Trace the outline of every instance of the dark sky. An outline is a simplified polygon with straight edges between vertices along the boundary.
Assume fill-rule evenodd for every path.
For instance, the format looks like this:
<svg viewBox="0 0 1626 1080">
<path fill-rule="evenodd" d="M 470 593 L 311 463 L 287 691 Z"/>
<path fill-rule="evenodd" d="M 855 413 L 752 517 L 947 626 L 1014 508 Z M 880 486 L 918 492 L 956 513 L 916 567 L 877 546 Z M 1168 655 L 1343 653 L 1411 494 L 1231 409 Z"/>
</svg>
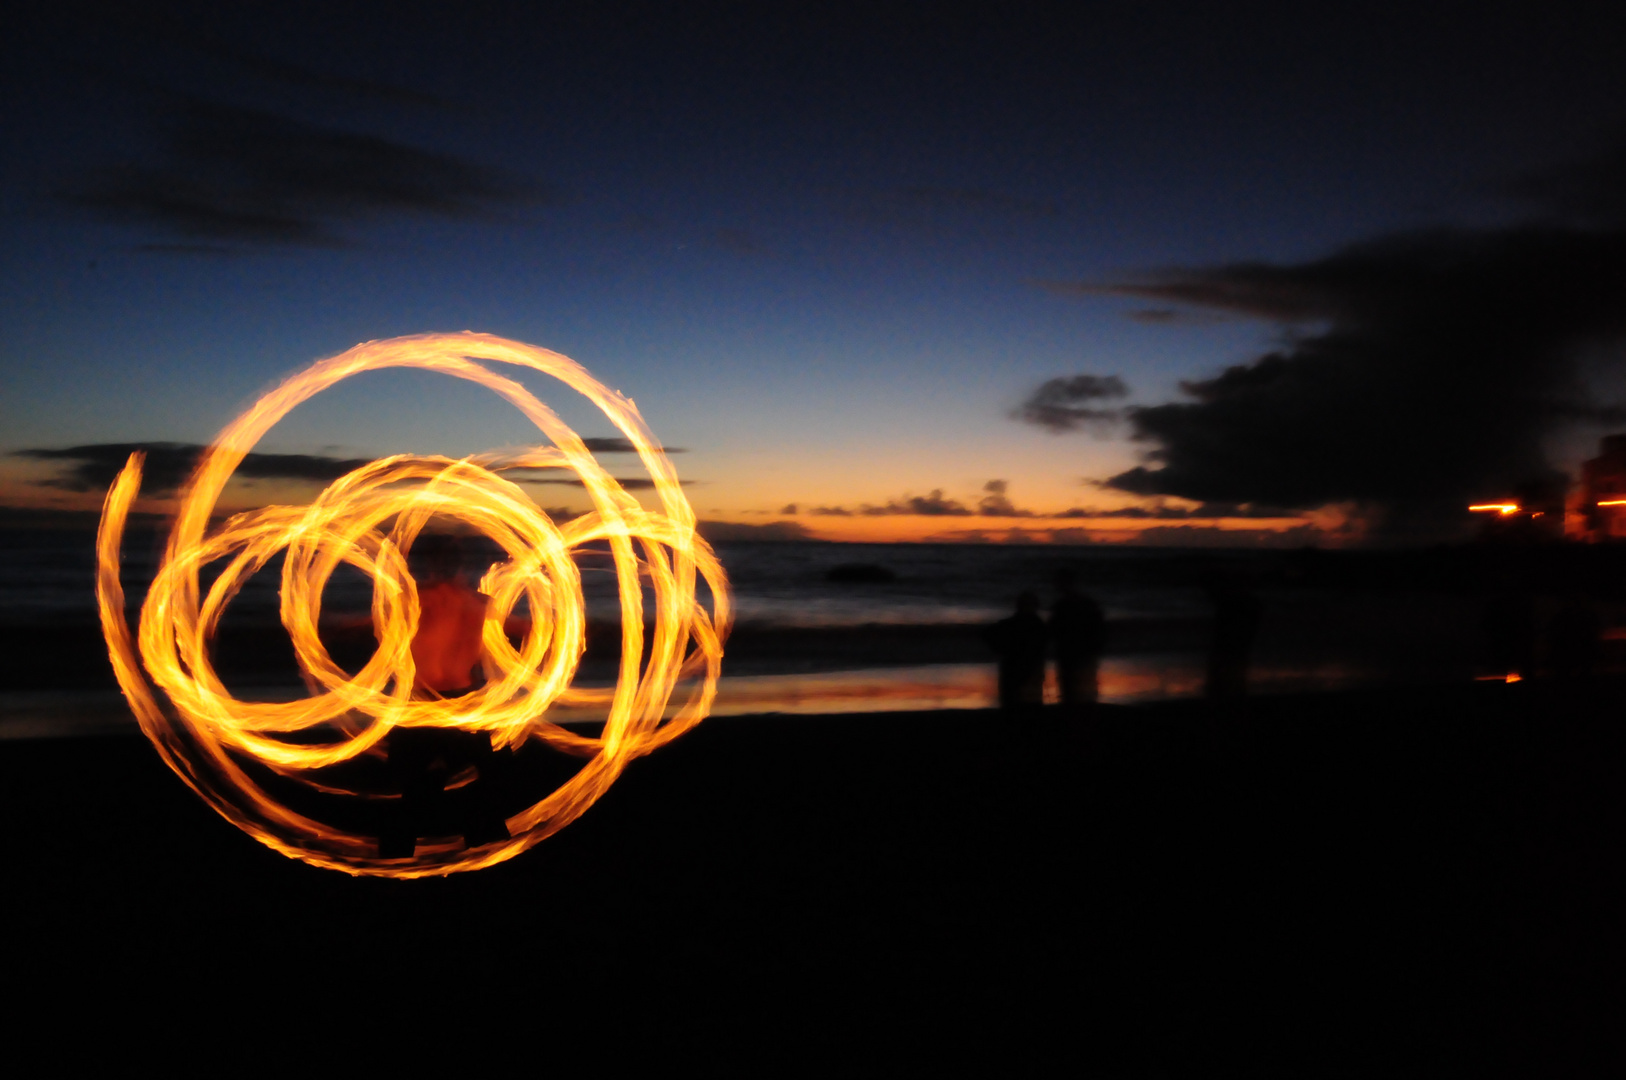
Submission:
<svg viewBox="0 0 1626 1080">
<path fill-rule="evenodd" d="M 259 391 L 290 370 L 362 340 L 430 330 L 481 329 L 561 350 L 637 399 L 662 439 L 691 449 L 680 465 L 702 514 L 765 521 L 789 504 L 854 510 L 807 520 L 831 535 L 925 535 L 943 530 L 932 515 L 857 513 L 947 500 L 972 509 L 1002 480 L 990 517 L 1143 506 L 1239 505 L 1241 516 L 1350 504 L 1364 514 L 1445 523 L 1464 498 L 1495 497 L 1579 458 L 1626 398 L 1615 350 L 1626 164 L 1626 21 L 1592 5 L 1080 4 L 1063 5 L 336 5 L 280 4 L 43 7 L 0 24 L 4 152 L 0 156 L 0 452 L 207 439 Z M 463 453 L 527 439 L 521 422 L 475 392 L 399 375 L 340 390 L 297 411 L 261 449 L 343 461 L 398 449 Z M 8 498 L 71 498 L 72 459 L 15 454 L 5 459 Z M 1110 413 L 1082 424 L 1023 422 L 1046 383 L 1045 407 Z M 1096 386 L 1115 375 L 1127 393 L 1068 401 L 1057 386 Z M 607 426 L 560 402 L 587 435 Z"/>
</svg>

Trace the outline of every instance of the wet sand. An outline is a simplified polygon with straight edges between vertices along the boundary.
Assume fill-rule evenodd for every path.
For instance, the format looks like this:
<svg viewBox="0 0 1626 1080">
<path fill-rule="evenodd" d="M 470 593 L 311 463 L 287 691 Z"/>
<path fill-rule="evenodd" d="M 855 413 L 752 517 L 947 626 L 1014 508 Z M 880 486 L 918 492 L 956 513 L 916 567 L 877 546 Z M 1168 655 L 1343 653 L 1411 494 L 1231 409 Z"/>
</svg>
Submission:
<svg viewBox="0 0 1626 1080">
<path fill-rule="evenodd" d="M 39 1017 L 95 1017 L 284 993 L 273 1014 L 286 1023 L 317 1024 L 337 1009 L 365 1040 L 379 1036 L 377 1009 L 409 1028 L 426 1001 L 453 1012 L 452 1038 L 534 1009 L 536 1038 L 571 1038 L 564 1017 L 623 1010 L 642 1038 L 716 1064 L 755 1046 L 783 1066 L 827 1056 L 878 1067 L 898 1054 L 917 1064 L 1202 1074 L 1225 1062 L 1258 1073 L 1563 1073 L 1603 1052 L 1621 1025 L 1603 990 L 1618 983 L 1626 917 L 1626 730 L 1619 709 L 1626 683 L 1576 690 L 1521 683 L 1261 699 L 1217 710 L 1195 701 L 1103 709 L 1083 723 L 1048 712 L 1031 728 L 986 711 L 720 718 L 639 762 L 582 819 L 526 855 L 489 871 L 419 882 L 357 880 L 290 861 L 254 843 L 203 807 L 136 736 L 26 740 L 0 744 L 0 789 L 10 841 L 8 982 L 28 988 Z"/>
</svg>

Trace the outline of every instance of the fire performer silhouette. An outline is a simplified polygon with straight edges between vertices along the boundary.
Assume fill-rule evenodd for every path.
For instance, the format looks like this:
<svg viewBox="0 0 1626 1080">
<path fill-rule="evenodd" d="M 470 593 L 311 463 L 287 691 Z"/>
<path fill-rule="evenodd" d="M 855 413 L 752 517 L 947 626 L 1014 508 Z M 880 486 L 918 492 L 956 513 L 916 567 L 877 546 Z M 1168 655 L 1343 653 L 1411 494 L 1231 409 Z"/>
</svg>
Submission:
<svg viewBox="0 0 1626 1080">
<path fill-rule="evenodd" d="M 402 727 L 391 732 L 386 743 L 390 773 L 401 792 L 400 812 L 378 841 L 381 858 L 411 858 L 417 839 L 431 829 L 451 824 L 460 825 L 469 846 L 508 836 L 508 830 L 493 805 L 492 788 L 499 761 L 486 734 L 439 727 Z M 454 535 L 424 534 L 417 542 L 420 618 L 410 647 L 415 667 L 414 698 L 456 698 L 479 688 L 475 672 L 482 650 L 481 633 L 489 599 L 464 581 L 461 545 Z M 455 783 L 467 804 L 460 815 L 447 812 L 447 791 Z"/>
<path fill-rule="evenodd" d="M 139 639 L 128 623 L 120 568 L 125 526 L 141 485 L 145 454 L 133 452 L 108 493 L 97 538 L 97 605 L 114 672 L 144 734 L 169 768 L 226 821 L 285 856 L 351 874 L 411 878 L 480 869 L 517 855 L 575 820 L 615 782 L 627 762 L 665 745 L 703 721 L 714 697 L 733 613 L 725 571 L 702 536 L 674 469 L 630 400 L 604 386 L 570 358 L 523 343 L 469 332 L 375 340 L 317 362 L 274 387 L 220 432 L 189 480 L 165 551 L 142 606 Z M 300 403 L 356 374 L 398 368 L 430 371 L 481 384 L 523 412 L 547 442 L 457 459 L 400 453 L 365 464 L 334 481 L 307 506 L 268 505 L 213 524 L 223 488 L 267 431 Z M 494 746 L 516 747 L 531 739 L 584 761 L 566 781 L 533 802 L 516 775 L 500 784 L 505 816 L 489 842 L 427 844 L 400 858 L 402 825 L 367 822 L 364 831 L 305 815 L 261 783 L 260 765 L 338 797 L 383 794 L 373 769 L 315 774 L 387 750 L 395 732 L 398 758 L 419 736 L 404 733 L 439 726 L 484 733 Z M 484 573 L 487 619 L 530 623 L 517 645 L 487 633 L 479 664 L 492 685 L 448 699 L 417 677 L 411 647 L 422 628 L 421 655 L 436 653 L 434 601 L 427 628 L 419 627 L 422 604 L 409 603 L 407 553 L 430 516 L 478 531 L 508 554 Z M 291 701 L 241 701 L 220 687 L 209 656 L 221 613 L 247 578 L 284 551 L 282 616 L 311 695 Z M 639 621 L 623 621 L 621 678 L 654 693 L 610 691 L 602 733 L 570 731 L 547 718 L 553 704 L 605 703 L 605 692 L 576 686 L 587 628 L 577 553 L 603 547 L 614 561 L 619 587 L 653 603 L 657 632 L 650 641 Z M 645 508 L 595 460 L 586 442 L 531 392 L 490 365 L 517 365 L 557 380 L 590 400 L 632 445 L 649 474 L 660 509 Z M 373 580 L 373 657 L 354 672 L 339 666 L 318 634 L 322 593 L 339 562 Z M 585 487 L 595 509 L 559 524 L 499 473 L 534 468 L 570 470 Z M 454 648 L 439 670 L 447 686 L 464 674 Z M 467 805 L 469 769 L 448 779 L 457 804 Z M 213 563 L 222 569 L 207 586 L 199 571 Z M 305 733 L 319 729 L 339 738 L 311 740 Z M 451 829 L 412 832 L 451 839 Z"/>
</svg>

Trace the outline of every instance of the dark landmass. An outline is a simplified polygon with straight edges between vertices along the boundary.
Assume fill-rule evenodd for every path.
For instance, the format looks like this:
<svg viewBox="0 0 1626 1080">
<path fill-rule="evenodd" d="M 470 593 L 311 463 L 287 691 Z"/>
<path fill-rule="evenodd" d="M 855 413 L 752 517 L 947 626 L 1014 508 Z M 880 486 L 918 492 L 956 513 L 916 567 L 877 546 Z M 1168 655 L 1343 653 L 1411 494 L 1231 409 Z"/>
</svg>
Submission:
<svg viewBox="0 0 1626 1080">
<path fill-rule="evenodd" d="M 1244 701 L 1216 711 L 1198 702 L 1103 710 L 1083 724 L 1049 713 L 1031 730 L 984 712 L 711 719 L 676 743 L 636 763 L 586 816 L 529 853 L 491 870 L 420 882 L 356 879 L 291 862 L 250 840 L 202 806 L 137 737 L 41 740 L 0 745 L 0 796 L 10 837 L 8 982 L 29 991 L 12 1018 L 175 1015 L 198 999 L 283 1023 L 340 1012 L 355 1038 L 412 1046 L 410 1027 L 456 1017 L 456 1036 L 499 1031 L 511 1010 L 536 1009 L 549 1039 L 577 1038 L 574 1015 L 627 1016 L 638 1040 L 708 1061 L 907 1060 L 1002 1072 L 1074 1069 L 1118 1075 L 1211 1075 L 1228 1063 L 1255 1075 L 1576 1075 L 1621 1046 L 1612 988 L 1626 956 L 1626 730 L 1619 708 L 1626 682 L 1577 687 L 1524 683 Z"/>
</svg>

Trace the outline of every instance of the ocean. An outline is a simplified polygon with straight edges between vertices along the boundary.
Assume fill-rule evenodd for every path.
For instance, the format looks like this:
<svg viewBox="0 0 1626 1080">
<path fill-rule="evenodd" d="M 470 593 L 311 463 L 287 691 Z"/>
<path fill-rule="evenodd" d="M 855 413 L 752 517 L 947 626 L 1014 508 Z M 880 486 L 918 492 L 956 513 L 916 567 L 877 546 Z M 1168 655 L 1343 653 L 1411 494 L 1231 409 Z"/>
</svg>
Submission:
<svg viewBox="0 0 1626 1080">
<path fill-rule="evenodd" d="M 1329 586 L 1294 569 L 1321 565 L 1326 553 L 1167 550 L 1100 546 L 735 542 L 716 545 L 733 590 L 738 626 L 726 650 L 717 714 L 832 713 L 991 706 L 994 699 L 994 664 L 979 629 L 1010 613 L 1019 592 L 1035 590 L 1048 604 L 1056 571 L 1067 566 L 1108 615 L 1110 634 L 1101 680 L 1103 701 L 1125 703 L 1201 694 L 1212 607 L 1206 585 L 1216 574 L 1249 582 L 1263 611 L 1249 679 L 1252 693 L 1295 692 L 1474 677 L 1481 599 L 1461 590 Z M 0 732 L 49 732 L 52 701 L 68 702 L 92 726 L 116 722 L 122 711 L 95 628 L 94 537 L 83 529 L 0 529 L 0 622 L 8 661 L 0 685 Z M 221 631 L 220 668 L 229 685 L 245 697 L 286 697 L 300 685 L 291 662 L 271 663 L 278 624 L 278 562 L 251 579 L 230 606 Z M 126 539 L 123 572 L 132 618 L 161 551 L 162 534 L 134 531 Z M 606 558 L 587 555 L 581 561 L 589 618 L 602 627 L 618 619 L 616 584 Z M 324 614 L 366 613 L 371 584 L 343 567 L 324 597 Z M 590 651 L 580 679 L 601 684 L 612 678 L 613 658 Z M 473 543 L 467 561 L 476 567 L 497 554 Z"/>
</svg>

